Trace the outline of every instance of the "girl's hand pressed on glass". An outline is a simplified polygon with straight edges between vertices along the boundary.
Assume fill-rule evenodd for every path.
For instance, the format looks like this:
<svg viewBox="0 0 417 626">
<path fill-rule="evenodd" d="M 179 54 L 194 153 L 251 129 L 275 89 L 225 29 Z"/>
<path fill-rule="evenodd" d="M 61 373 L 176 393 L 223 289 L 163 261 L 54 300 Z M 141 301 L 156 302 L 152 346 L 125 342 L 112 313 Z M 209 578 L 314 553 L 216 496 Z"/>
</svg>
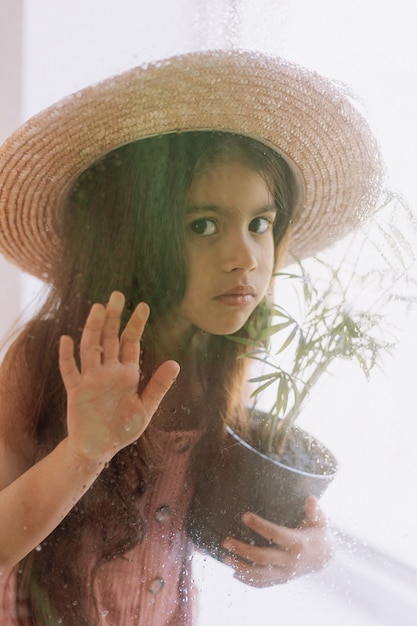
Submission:
<svg viewBox="0 0 417 626">
<path fill-rule="evenodd" d="M 179 365 L 174 361 L 166 361 L 155 372 L 144 391 L 139 396 L 138 389 L 140 374 L 139 360 L 140 356 L 140 342 L 149 314 L 149 307 L 144 303 L 138 304 L 119 339 L 121 317 L 125 300 L 121 292 L 113 292 L 106 307 L 100 304 L 94 304 L 91 309 L 82 334 L 80 346 L 80 369 L 78 369 L 74 354 L 74 343 L 68 335 L 61 338 L 59 354 L 59 367 L 67 394 L 67 416 L 68 436 L 74 453 L 80 458 L 105 464 L 121 449 L 137 440 L 146 428 L 164 396 L 174 381 L 179 371 Z"/>
</svg>

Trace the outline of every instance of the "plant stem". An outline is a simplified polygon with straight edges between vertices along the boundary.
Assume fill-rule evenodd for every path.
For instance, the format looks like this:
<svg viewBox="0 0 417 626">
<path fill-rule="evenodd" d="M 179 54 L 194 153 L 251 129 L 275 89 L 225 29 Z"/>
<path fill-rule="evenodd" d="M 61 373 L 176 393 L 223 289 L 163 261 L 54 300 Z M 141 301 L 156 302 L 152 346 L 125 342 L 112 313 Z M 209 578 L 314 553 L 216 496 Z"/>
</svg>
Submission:
<svg viewBox="0 0 417 626">
<path fill-rule="evenodd" d="M 274 445 L 278 455 L 282 454 L 284 450 L 288 434 L 300 412 L 300 408 L 308 394 L 311 388 L 315 385 L 322 375 L 327 369 L 334 357 L 332 353 L 325 361 L 319 364 L 305 384 L 304 384 L 297 401 L 281 421 L 276 434 L 271 429 L 270 437 L 268 443 L 268 449 L 267 453 L 271 452 Z M 277 434 L 274 444 L 274 435 Z"/>
</svg>

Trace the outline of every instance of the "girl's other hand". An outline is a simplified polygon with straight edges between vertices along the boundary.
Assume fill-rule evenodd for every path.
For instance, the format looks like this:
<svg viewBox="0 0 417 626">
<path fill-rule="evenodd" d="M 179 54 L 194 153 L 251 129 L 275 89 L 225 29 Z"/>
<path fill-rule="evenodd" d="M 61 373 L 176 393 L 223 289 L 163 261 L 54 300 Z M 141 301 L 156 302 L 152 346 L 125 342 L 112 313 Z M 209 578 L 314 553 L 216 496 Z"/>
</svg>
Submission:
<svg viewBox="0 0 417 626">
<path fill-rule="evenodd" d="M 296 577 L 321 569 L 331 557 L 333 552 L 333 542 L 327 527 L 327 521 L 317 502 L 316 498 L 308 497 L 305 504 L 305 518 L 300 527 L 293 529 L 277 525 L 264 519 L 253 513 L 248 513 L 243 516 L 243 520 L 246 525 L 270 542 L 272 546 L 264 547 L 258 547 L 244 543 L 233 538 L 228 538 L 222 545 L 230 552 L 223 561 L 235 569 L 235 578 L 249 585 L 256 587 L 264 587 L 287 582 Z"/>
<path fill-rule="evenodd" d="M 121 449 L 137 440 L 147 427 L 159 404 L 179 373 L 179 365 L 174 361 L 166 361 L 155 372 L 144 391 L 138 396 L 140 346 L 140 342 L 149 314 L 149 307 L 144 303 L 140 303 L 133 312 L 122 334 L 119 339 L 121 317 L 125 301 L 123 294 L 114 291 L 106 307 L 100 304 L 93 304 L 83 330 L 80 346 L 80 369 L 78 369 L 74 356 L 74 343 L 68 335 L 61 338 L 59 354 L 59 367 L 67 395 L 67 421 L 69 442 L 77 457 L 102 464 L 107 462 Z"/>
</svg>

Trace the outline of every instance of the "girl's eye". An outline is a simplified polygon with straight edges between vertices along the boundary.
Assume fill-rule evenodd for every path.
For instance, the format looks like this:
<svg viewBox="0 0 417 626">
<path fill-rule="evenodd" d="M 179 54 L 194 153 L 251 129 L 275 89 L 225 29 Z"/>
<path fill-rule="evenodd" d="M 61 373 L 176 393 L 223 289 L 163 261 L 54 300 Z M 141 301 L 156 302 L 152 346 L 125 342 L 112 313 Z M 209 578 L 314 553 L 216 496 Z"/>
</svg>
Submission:
<svg viewBox="0 0 417 626">
<path fill-rule="evenodd" d="M 192 232 L 198 235 L 203 236 L 211 236 L 217 232 L 217 227 L 215 221 L 211 219 L 206 218 L 202 218 L 195 221 L 190 224 Z"/>
<path fill-rule="evenodd" d="M 258 234 L 262 234 L 268 231 L 269 229 L 272 224 L 271 220 L 265 217 L 258 217 L 254 219 L 253 219 L 250 224 L 249 226 L 249 230 Z"/>
</svg>

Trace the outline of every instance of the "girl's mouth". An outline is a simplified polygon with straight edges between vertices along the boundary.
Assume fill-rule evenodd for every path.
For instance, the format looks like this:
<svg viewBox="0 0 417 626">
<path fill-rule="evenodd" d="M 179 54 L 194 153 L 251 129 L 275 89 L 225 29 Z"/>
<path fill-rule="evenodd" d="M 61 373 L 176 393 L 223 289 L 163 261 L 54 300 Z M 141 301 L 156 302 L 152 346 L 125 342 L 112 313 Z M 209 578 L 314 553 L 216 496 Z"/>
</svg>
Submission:
<svg viewBox="0 0 417 626">
<path fill-rule="evenodd" d="M 216 297 L 215 299 L 223 304 L 230 306 L 246 306 L 252 304 L 255 296 L 255 292 L 254 288 L 250 285 L 238 285 L 234 287 Z"/>
</svg>

